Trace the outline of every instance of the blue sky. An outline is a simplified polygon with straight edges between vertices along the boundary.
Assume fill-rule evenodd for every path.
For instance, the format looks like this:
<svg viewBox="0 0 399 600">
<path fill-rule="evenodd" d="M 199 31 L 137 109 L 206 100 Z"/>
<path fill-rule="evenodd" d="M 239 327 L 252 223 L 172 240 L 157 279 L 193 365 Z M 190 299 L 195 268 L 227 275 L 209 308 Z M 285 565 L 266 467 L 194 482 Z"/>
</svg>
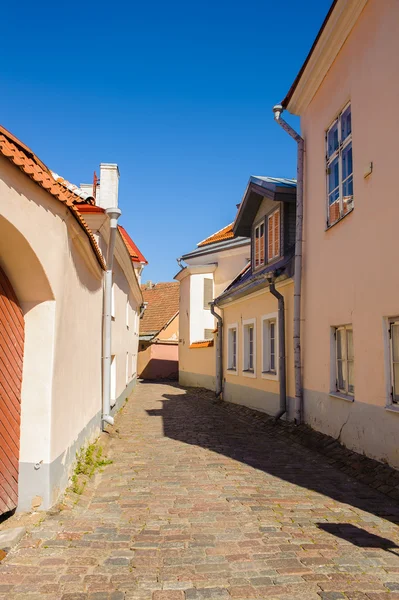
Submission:
<svg viewBox="0 0 399 600">
<path fill-rule="evenodd" d="M 331 4 L 331 0 L 288 0 L 279 4 L 271 0 L 231 2 L 226 0 L 131 2 L 32 3 L 25 0 L 21 3 L 6 3 L 2 10 L 3 27 L 0 43 L 3 58 L 0 103 L 1 123 L 30 146 L 49 167 L 75 184 L 90 181 L 100 162 L 118 162 L 120 170 L 120 207 L 123 212 L 121 220 L 150 263 L 144 272 L 143 280 L 170 281 L 177 271 L 176 258 L 196 247 L 196 243 L 232 221 L 250 174 L 295 177 L 295 144 L 273 121 L 272 106 L 285 96 L 305 57 Z"/>
</svg>

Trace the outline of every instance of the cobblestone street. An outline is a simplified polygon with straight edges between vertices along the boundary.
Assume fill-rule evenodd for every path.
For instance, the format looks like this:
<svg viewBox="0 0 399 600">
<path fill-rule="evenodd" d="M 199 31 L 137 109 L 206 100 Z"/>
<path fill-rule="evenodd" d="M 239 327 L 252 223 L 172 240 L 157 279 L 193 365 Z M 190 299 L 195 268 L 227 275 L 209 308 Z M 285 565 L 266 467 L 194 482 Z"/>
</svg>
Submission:
<svg viewBox="0 0 399 600">
<path fill-rule="evenodd" d="M 183 390 L 176 385 L 141 383 L 119 415 L 106 443 L 106 453 L 114 462 L 95 476 L 75 506 L 48 515 L 0 564 L 0 598 L 8 600 L 46 598 L 50 600 L 188 600 L 242 598 L 329 600 L 399 600 L 399 504 L 330 466 L 322 455 L 289 441 L 279 427 L 263 430 L 256 420 L 213 402 L 210 393 Z"/>
</svg>

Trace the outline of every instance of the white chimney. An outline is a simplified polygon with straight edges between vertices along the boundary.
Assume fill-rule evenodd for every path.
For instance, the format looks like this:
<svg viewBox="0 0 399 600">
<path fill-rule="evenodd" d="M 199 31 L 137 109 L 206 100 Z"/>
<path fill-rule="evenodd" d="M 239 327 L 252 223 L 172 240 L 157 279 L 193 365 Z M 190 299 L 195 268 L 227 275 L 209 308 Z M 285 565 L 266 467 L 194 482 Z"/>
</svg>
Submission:
<svg viewBox="0 0 399 600">
<path fill-rule="evenodd" d="M 110 163 L 100 163 L 100 185 L 97 190 L 96 204 L 105 209 L 110 208 L 118 207 L 118 195 L 119 173 L 118 165 Z"/>
<path fill-rule="evenodd" d="M 80 188 L 83 192 L 89 196 L 92 196 L 93 194 L 93 184 L 80 184 Z"/>
</svg>

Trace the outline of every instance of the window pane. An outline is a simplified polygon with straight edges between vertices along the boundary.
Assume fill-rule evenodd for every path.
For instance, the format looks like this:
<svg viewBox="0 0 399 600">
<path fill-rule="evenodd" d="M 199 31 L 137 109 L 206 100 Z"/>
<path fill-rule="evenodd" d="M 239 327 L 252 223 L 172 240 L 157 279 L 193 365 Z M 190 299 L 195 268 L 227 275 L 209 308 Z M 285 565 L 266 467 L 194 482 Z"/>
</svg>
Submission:
<svg viewBox="0 0 399 600">
<path fill-rule="evenodd" d="M 344 361 L 338 359 L 337 364 L 337 377 L 338 389 L 342 391 L 346 391 L 346 385 L 345 374 Z"/>
<path fill-rule="evenodd" d="M 344 333 L 342 329 L 337 329 L 336 332 L 336 337 L 337 355 L 337 359 L 343 359 L 344 357 L 343 345 L 344 337 Z"/>
<path fill-rule="evenodd" d="M 352 361 L 348 361 L 348 391 L 350 394 L 354 394 L 354 362 Z"/>
<path fill-rule="evenodd" d="M 352 150 L 352 143 L 350 143 L 343 149 L 342 154 L 342 173 L 343 181 L 347 179 L 349 175 L 353 173 Z"/>
<path fill-rule="evenodd" d="M 393 361 L 399 361 L 399 324 L 392 324 L 391 327 L 392 347 Z"/>
<path fill-rule="evenodd" d="M 280 213 L 278 209 L 274 214 L 274 257 L 278 256 L 280 252 Z"/>
<path fill-rule="evenodd" d="M 350 135 L 352 131 L 351 126 L 351 108 L 349 105 L 348 107 L 344 112 L 341 117 L 341 123 L 342 141 L 343 141 Z"/>
<path fill-rule="evenodd" d="M 346 330 L 347 340 L 347 356 L 349 360 L 352 360 L 354 356 L 353 351 L 353 332 L 350 328 Z"/>
<path fill-rule="evenodd" d="M 329 158 L 337 149 L 339 144 L 338 139 L 338 120 L 337 120 L 327 133 L 327 154 Z"/>
<path fill-rule="evenodd" d="M 335 189 L 336 195 L 332 201 L 330 199 L 330 204 L 339 197 L 339 161 L 338 157 L 329 165 L 328 176 L 328 189 L 330 195 Z"/>
<path fill-rule="evenodd" d="M 270 322 L 270 371 L 274 371 L 276 370 L 275 349 L 275 322 Z"/>
</svg>

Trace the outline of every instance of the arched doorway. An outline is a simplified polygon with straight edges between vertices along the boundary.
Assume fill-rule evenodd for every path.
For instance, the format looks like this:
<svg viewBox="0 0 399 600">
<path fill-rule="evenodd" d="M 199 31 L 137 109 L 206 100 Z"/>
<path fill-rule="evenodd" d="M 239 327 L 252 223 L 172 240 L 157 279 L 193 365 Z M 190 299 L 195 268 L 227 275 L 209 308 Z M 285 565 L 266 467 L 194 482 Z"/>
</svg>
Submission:
<svg viewBox="0 0 399 600">
<path fill-rule="evenodd" d="M 4 271 L 0 267 L 0 514 L 16 509 L 18 501 L 18 483 L 20 432 L 21 398 L 22 374 L 24 346 L 24 317 L 16 295 Z"/>
</svg>

